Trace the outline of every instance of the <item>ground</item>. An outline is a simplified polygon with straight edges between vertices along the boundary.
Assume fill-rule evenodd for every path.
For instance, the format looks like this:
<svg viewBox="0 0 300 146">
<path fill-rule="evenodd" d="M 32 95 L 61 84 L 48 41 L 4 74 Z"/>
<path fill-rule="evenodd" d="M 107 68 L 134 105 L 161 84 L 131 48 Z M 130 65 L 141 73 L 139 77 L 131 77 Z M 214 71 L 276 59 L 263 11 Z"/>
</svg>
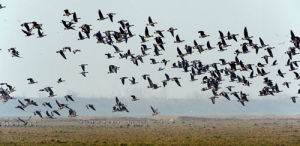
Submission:
<svg viewBox="0 0 300 146">
<path fill-rule="evenodd" d="M 80 117 L 71 119 L 67 118 L 51 119 L 32 119 L 28 126 L 24 127 L 21 123 L 17 122 L 14 117 L 4 118 L 0 118 L 1 123 L 0 132 L 0 145 L 78 145 L 170 145 L 174 144 L 187 145 L 300 145 L 300 116 L 224 116 L 188 117 L 177 117 L 87 117 Z"/>
</svg>

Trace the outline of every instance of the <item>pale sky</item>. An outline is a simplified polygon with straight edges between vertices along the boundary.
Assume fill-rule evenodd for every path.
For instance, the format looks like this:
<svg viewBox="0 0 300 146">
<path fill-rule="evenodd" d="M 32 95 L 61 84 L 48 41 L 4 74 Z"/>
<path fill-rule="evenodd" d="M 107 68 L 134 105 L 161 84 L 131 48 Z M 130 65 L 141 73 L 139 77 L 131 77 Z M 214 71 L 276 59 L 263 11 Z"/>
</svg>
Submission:
<svg viewBox="0 0 300 146">
<path fill-rule="evenodd" d="M 220 57 L 232 62 L 235 57 L 233 53 L 236 49 L 241 49 L 239 44 L 243 43 L 240 39 L 246 25 L 250 36 L 254 36 L 253 41 L 259 43 L 258 37 L 262 37 L 265 43 L 277 48 L 273 49 L 274 58 L 270 62 L 277 58 L 279 65 L 272 67 L 266 67 L 265 70 L 271 73 L 268 77 L 274 80 L 284 92 L 275 96 L 259 97 L 258 92 L 263 86 L 261 77 L 249 81 L 253 84 L 249 88 L 236 83 L 228 83 L 228 76 L 221 86 L 236 85 L 235 91 L 243 91 L 248 93 L 251 100 L 272 99 L 280 99 L 289 100 L 290 96 L 296 95 L 298 88 L 298 81 L 294 81 L 294 74 L 290 71 L 283 80 L 276 75 L 278 68 L 287 73 L 289 68 L 284 66 L 288 58 L 284 53 L 290 45 L 290 30 L 293 30 L 296 35 L 300 35 L 300 11 L 299 7 L 300 1 L 296 0 L 229 0 L 225 1 L 213 0 L 191 0 L 187 1 L 175 0 L 154 0 L 150 1 L 140 0 L 133 0 L 123 1 L 113 0 L 102 2 L 98 0 L 81 1 L 77 0 L 53 0 L 49 1 L 41 0 L 4 0 L 0 2 L 7 7 L 0 10 L 0 57 L 0 65 L 2 69 L 0 73 L 0 82 L 6 82 L 16 87 L 16 91 L 11 95 L 18 97 L 45 97 L 49 94 L 37 90 L 51 85 L 55 93 L 60 97 L 70 94 L 83 98 L 90 97 L 97 98 L 104 97 L 113 99 L 115 96 L 128 97 L 133 94 L 141 98 L 195 98 L 207 98 L 211 96 L 211 91 L 202 92 L 201 88 L 206 86 L 201 84 L 202 76 L 195 76 L 199 80 L 191 83 L 189 73 L 183 73 L 181 69 L 171 69 L 171 64 L 178 61 L 176 49 L 177 45 L 182 51 L 185 44 L 192 45 L 194 39 L 201 44 L 206 44 L 208 39 L 215 48 L 219 37 L 218 30 L 222 30 L 225 35 L 228 30 L 232 33 L 239 33 L 239 42 L 227 41 L 227 43 L 233 45 L 226 51 L 222 53 L 214 50 L 200 54 L 195 51 L 192 56 L 185 57 L 189 60 L 198 59 L 205 64 L 217 62 Z M 91 36 L 98 31 L 117 30 L 120 26 L 116 21 L 125 19 L 135 26 L 130 29 L 136 36 L 126 43 L 115 44 L 124 51 L 130 50 L 136 54 L 140 54 L 140 41 L 139 34 L 143 35 L 149 15 L 154 21 L 159 23 L 154 27 L 149 27 L 150 33 L 161 29 L 165 30 L 172 26 L 179 29 L 174 33 L 179 35 L 185 42 L 178 44 L 173 43 L 174 39 L 168 32 L 164 32 L 166 45 L 164 55 L 157 57 L 153 57 L 153 49 L 148 52 L 152 55 L 144 58 L 144 63 L 137 67 L 129 60 L 119 59 L 119 55 L 115 54 L 112 46 L 97 43 L 94 37 L 80 41 L 77 40 L 79 27 L 83 24 L 92 24 Z M 152 81 L 162 86 L 161 81 L 165 79 L 164 73 L 168 73 L 171 77 L 176 76 L 181 78 L 182 87 L 178 87 L 174 82 L 169 83 L 167 87 L 154 90 L 147 88 L 148 82 L 142 79 L 141 74 L 151 74 Z M 32 21 L 42 22 L 44 33 L 48 35 L 43 38 L 36 38 L 37 35 L 25 37 L 20 24 Z M 68 9 L 72 12 L 76 12 L 80 22 L 75 24 L 77 31 L 65 30 L 60 20 L 71 20 L 71 16 L 67 17 L 63 16 L 63 9 Z M 238 56 L 246 63 L 265 62 L 261 57 L 267 53 L 263 50 L 257 56 L 251 48 L 251 54 Z M 67 61 L 55 52 L 68 45 L 74 49 L 79 49 L 83 51 L 75 55 L 66 52 Z M 171 60 L 164 71 L 159 72 L 156 70 L 164 65 L 150 65 L 150 57 L 160 61 L 164 58 Z M 104 15 L 110 12 L 116 13 L 113 24 L 109 20 L 97 21 L 99 8 Z M 139 84 L 131 86 L 129 82 L 122 86 L 120 79 L 121 76 L 135 77 Z M 6 49 L 16 47 L 22 58 L 12 58 Z M 118 74 L 107 74 L 110 63 L 121 67 Z M 80 75 L 80 64 L 89 64 L 86 68 L 88 72 L 86 79 Z M 204 30 L 210 37 L 202 39 L 198 38 L 198 30 Z M 39 83 L 28 86 L 26 78 L 33 77 Z M 293 82 L 289 89 L 280 85 L 285 81 Z M 108 60 L 104 54 L 110 52 L 116 57 Z M 66 82 L 59 84 L 55 83 L 61 76 Z M 152 47 L 154 41 L 152 37 L 146 45 Z M 238 74 L 248 76 L 250 72 Z M 300 57 L 295 55 L 295 60 Z"/>
</svg>

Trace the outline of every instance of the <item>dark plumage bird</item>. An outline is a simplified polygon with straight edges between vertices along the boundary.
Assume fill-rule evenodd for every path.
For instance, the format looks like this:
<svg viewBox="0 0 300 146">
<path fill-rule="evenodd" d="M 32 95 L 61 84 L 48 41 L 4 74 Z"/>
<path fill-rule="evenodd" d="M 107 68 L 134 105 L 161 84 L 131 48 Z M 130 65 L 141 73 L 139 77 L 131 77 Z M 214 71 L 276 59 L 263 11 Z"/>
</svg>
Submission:
<svg viewBox="0 0 300 146">
<path fill-rule="evenodd" d="M 108 18 L 109 17 L 104 17 L 100 9 L 99 8 L 98 13 L 99 18 L 96 20 L 104 20 Z"/>
<path fill-rule="evenodd" d="M 136 101 L 140 99 L 137 99 L 135 95 L 131 95 L 132 99 L 132 101 Z"/>
<path fill-rule="evenodd" d="M 152 112 L 152 116 L 154 116 L 158 114 L 159 114 L 157 107 L 156 110 L 154 107 L 150 106 L 151 109 L 153 113 Z"/>
<path fill-rule="evenodd" d="M 96 111 L 96 110 L 93 104 L 87 104 L 86 107 L 87 109 L 91 108 L 92 110 Z"/>
<path fill-rule="evenodd" d="M 296 98 L 299 98 L 295 96 L 292 96 L 291 98 L 293 103 L 296 103 Z"/>
<path fill-rule="evenodd" d="M 65 59 L 67 59 L 65 55 L 63 50 L 60 50 L 55 52 L 58 53 Z"/>
<path fill-rule="evenodd" d="M 67 96 L 63 96 L 65 97 L 66 101 L 70 101 L 68 100 L 74 101 L 74 98 L 73 100 L 72 95 L 65 95 Z"/>
<path fill-rule="evenodd" d="M 154 28 L 155 24 L 157 24 L 157 22 L 153 22 L 151 17 L 149 15 L 148 19 L 148 23 L 145 25 L 149 26 L 153 26 Z"/>
</svg>

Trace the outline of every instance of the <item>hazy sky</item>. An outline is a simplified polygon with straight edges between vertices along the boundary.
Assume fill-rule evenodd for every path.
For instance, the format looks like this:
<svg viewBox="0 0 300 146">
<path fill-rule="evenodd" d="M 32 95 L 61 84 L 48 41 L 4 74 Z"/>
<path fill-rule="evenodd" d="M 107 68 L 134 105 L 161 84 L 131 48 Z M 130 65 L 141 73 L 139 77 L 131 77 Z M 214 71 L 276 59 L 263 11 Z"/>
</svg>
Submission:
<svg viewBox="0 0 300 146">
<path fill-rule="evenodd" d="M 258 97 L 258 92 L 263 86 L 261 77 L 249 81 L 253 84 L 249 87 L 245 87 L 240 84 L 228 83 L 227 76 L 221 87 L 236 85 L 235 91 L 241 90 L 250 94 L 249 98 L 257 100 L 266 99 L 280 99 L 289 100 L 290 95 L 295 95 L 299 87 L 298 82 L 293 80 L 295 75 L 290 71 L 283 80 L 276 75 L 279 68 L 284 72 L 288 72 L 288 67 L 284 66 L 288 58 L 284 53 L 290 45 L 290 30 L 293 30 L 296 35 L 300 35 L 300 9 L 298 8 L 300 1 L 296 0 L 229 0 L 225 1 L 213 0 L 206 1 L 202 0 L 191 0 L 187 1 L 175 0 L 154 0 L 150 1 L 140 0 L 132 0 L 124 1 L 112 0 L 108 1 L 90 0 L 85 2 L 78 0 L 53 0 L 49 1 L 37 0 L 5 0 L 0 3 L 8 7 L 0 10 L 0 54 L 0 82 L 6 82 L 15 86 L 17 91 L 11 96 L 36 97 L 45 97 L 49 94 L 37 90 L 52 85 L 54 91 L 59 97 L 71 94 L 77 97 L 101 97 L 114 98 L 115 96 L 128 97 L 133 94 L 141 98 L 207 98 L 211 96 L 211 91 L 202 92 L 201 88 L 206 86 L 201 84 L 202 76 L 196 76 L 199 80 L 195 82 L 190 82 L 190 75 L 179 69 L 171 69 L 171 64 L 178 61 L 176 47 L 180 47 L 182 51 L 185 44 L 192 45 L 194 39 L 201 44 L 206 44 L 208 39 L 214 47 L 219 38 L 218 29 L 225 33 L 229 30 L 233 33 L 239 33 L 241 38 L 244 27 L 246 26 L 255 43 L 259 43 L 258 37 L 262 37 L 266 44 L 277 47 L 273 50 L 274 58 L 270 62 L 277 58 L 279 65 L 274 67 L 266 67 L 265 70 L 272 73 L 268 76 L 278 84 L 283 92 L 276 96 Z M 151 65 L 149 59 L 153 58 L 153 49 L 148 52 L 152 55 L 144 58 L 145 63 L 137 67 L 129 60 L 119 59 L 119 55 L 115 54 L 112 46 L 97 43 L 95 38 L 78 41 L 78 27 L 84 24 L 91 24 L 92 34 L 98 31 L 117 30 L 120 26 L 116 21 L 125 19 L 135 26 L 130 29 L 136 36 L 127 43 L 115 44 L 126 52 L 129 48 L 134 54 L 140 54 L 140 41 L 139 34 L 143 35 L 148 16 L 158 23 L 155 27 L 149 27 L 150 33 L 171 27 L 179 28 L 176 32 L 185 42 L 180 44 L 173 44 L 174 39 L 168 32 L 164 32 L 166 45 L 164 55 L 155 58 L 158 62 L 165 58 L 171 61 L 164 71 L 159 72 L 156 70 L 164 65 Z M 241 49 L 240 45 L 243 41 L 238 42 L 228 41 L 233 46 L 223 53 L 214 50 L 200 54 L 195 51 L 193 55 L 185 58 L 189 60 L 198 59 L 205 64 L 217 62 L 220 57 L 232 62 L 235 57 L 233 53 L 236 49 Z M 174 82 L 169 83 L 167 87 L 154 90 L 147 88 L 148 82 L 141 79 L 141 74 L 150 74 L 154 83 L 160 84 L 165 78 L 164 73 L 168 73 L 171 77 L 176 76 L 181 78 L 182 87 L 178 87 Z M 48 35 L 43 38 L 36 38 L 37 34 L 26 38 L 20 25 L 25 22 L 36 21 L 43 24 L 43 32 Z M 61 20 L 71 20 L 71 16 L 67 17 L 63 16 L 63 9 L 68 9 L 72 12 L 76 12 L 77 16 L 81 18 L 76 25 L 76 31 L 70 30 L 64 30 Z M 244 55 L 238 57 L 246 63 L 265 62 L 261 57 L 267 53 L 263 50 L 257 55 L 249 48 L 252 53 Z M 75 55 L 71 53 L 65 53 L 68 59 L 64 60 L 60 55 L 54 52 L 68 45 L 74 49 L 79 49 L 83 51 Z M 97 21 L 99 8 L 105 14 L 115 11 L 114 24 L 107 19 L 103 21 Z M 135 85 L 126 84 L 122 85 L 120 80 L 121 76 L 135 77 L 139 83 Z M 16 47 L 22 58 L 12 58 L 6 49 Z M 121 67 L 118 74 L 107 74 L 110 63 Z M 86 78 L 80 75 L 81 69 L 78 64 L 88 64 L 87 69 L 88 73 Z M 203 30 L 211 36 L 202 40 L 198 38 L 198 30 Z M 28 85 L 26 79 L 30 77 L 34 78 L 39 84 Z M 293 82 L 289 89 L 280 85 L 285 81 Z M 110 52 L 116 57 L 108 60 L 104 54 Z M 66 82 L 59 84 L 55 83 L 61 76 Z M 153 39 L 151 38 L 147 45 L 152 47 Z M 249 76 L 249 72 L 238 74 Z M 295 61 L 300 56 L 295 56 Z"/>
</svg>

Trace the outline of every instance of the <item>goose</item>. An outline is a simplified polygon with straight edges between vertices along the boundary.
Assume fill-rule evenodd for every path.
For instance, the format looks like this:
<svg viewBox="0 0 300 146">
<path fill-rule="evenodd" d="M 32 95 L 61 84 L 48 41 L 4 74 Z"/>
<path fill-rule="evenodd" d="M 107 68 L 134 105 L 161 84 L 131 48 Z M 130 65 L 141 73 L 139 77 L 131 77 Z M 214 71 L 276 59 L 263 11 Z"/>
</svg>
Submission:
<svg viewBox="0 0 300 146">
<path fill-rule="evenodd" d="M 127 77 L 121 77 L 120 79 L 122 84 L 124 85 L 125 83 L 125 79 L 129 78 Z"/>
<path fill-rule="evenodd" d="M 167 83 L 167 80 L 163 80 L 162 82 L 164 87 L 166 87 Z"/>
<path fill-rule="evenodd" d="M 300 75 L 296 72 L 292 72 L 295 74 L 295 79 L 298 80 L 300 79 Z"/>
<path fill-rule="evenodd" d="M 40 29 L 38 29 L 38 37 L 36 38 L 41 38 L 45 36 L 46 36 L 43 32 L 42 33 Z"/>
<path fill-rule="evenodd" d="M 249 36 L 248 34 L 247 27 L 245 27 L 244 30 L 244 38 L 243 36 L 242 40 L 247 40 L 253 37 L 254 36 Z"/>
<path fill-rule="evenodd" d="M 210 43 L 211 42 L 207 41 L 207 50 L 211 50 L 215 48 L 216 47 L 211 47 Z"/>
<path fill-rule="evenodd" d="M 70 101 L 68 100 L 74 101 L 73 97 L 71 96 L 73 95 L 68 95 L 64 96 L 67 102 L 68 101 Z"/>
<path fill-rule="evenodd" d="M 60 110 L 64 108 L 70 108 L 66 105 L 68 104 L 63 104 L 59 103 L 56 99 L 55 101 L 58 107 L 58 110 Z"/>
<path fill-rule="evenodd" d="M 148 18 L 148 23 L 145 25 L 149 26 L 153 26 L 154 28 L 155 24 L 157 24 L 157 22 L 153 22 L 150 16 Z"/>
<path fill-rule="evenodd" d="M 167 62 L 171 61 L 169 60 L 164 59 L 160 62 L 163 63 L 166 67 L 167 63 Z"/>
<path fill-rule="evenodd" d="M 25 111 L 24 107 L 19 105 L 14 108 L 18 108 L 24 111 Z"/>
<path fill-rule="evenodd" d="M 34 84 L 39 82 L 34 81 L 33 78 L 28 78 L 27 80 L 29 81 L 28 84 Z"/>
<path fill-rule="evenodd" d="M 70 13 L 68 9 L 65 9 L 64 12 L 63 16 L 69 16 L 73 14 L 71 13 Z"/>
<path fill-rule="evenodd" d="M 144 80 L 147 80 L 147 77 L 151 76 L 148 74 L 143 74 L 142 77 Z"/>
<path fill-rule="evenodd" d="M 230 101 L 230 97 L 229 97 L 228 93 L 227 93 L 223 91 L 223 93 L 222 91 L 219 95 L 224 97 L 228 100 Z"/>
<path fill-rule="evenodd" d="M 109 65 L 109 73 L 108 71 L 109 75 L 111 73 L 117 73 L 117 70 L 121 67 L 118 67 L 114 65 Z"/>
<path fill-rule="evenodd" d="M 240 35 L 238 34 L 232 34 L 228 31 L 226 38 L 227 36 L 227 40 L 231 40 L 232 39 L 236 41 L 237 43 L 237 39 L 236 36 Z"/>
<path fill-rule="evenodd" d="M 135 95 L 131 95 L 132 99 L 132 101 L 136 101 L 139 100 L 138 97 L 137 99 Z"/>
<path fill-rule="evenodd" d="M 293 103 L 296 103 L 296 98 L 299 98 L 295 96 L 292 96 L 291 98 Z"/>
<path fill-rule="evenodd" d="M 86 107 L 87 109 L 91 108 L 92 110 L 96 111 L 96 110 L 93 104 L 87 104 Z"/>
<path fill-rule="evenodd" d="M 76 111 L 70 108 L 69 109 L 69 116 L 67 117 L 72 118 L 77 116 L 77 115 Z"/>
<path fill-rule="evenodd" d="M 79 36 L 78 40 L 84 40 L 85 38 L 81 33 L 79 30 L 78 36 Z"/>
<path fill-rule="evenodd" d="M 86 73 L 89 73 L 85 71 L 83 71 L 79 73 L 81 74 L 81 75 L 85 77 L 86 77 Z"/>
<path fill-rule="evenodd" d="M 85 66 L 89 65 L 87 64 L 80 64 L 82 65 L 78 65 L 81 67 L 82 71 L 86 71 L 85 68 Z"/>
<path fill-rule="evenodd" d="M 26 23 L 21 24 L 21 26 L 26 28 L 27 32 L 31 32 L 32 30 L 32 28 L 30 28 L 29 23 L 25 22 Z"/>
<path fill-rule="evenodd" d="M 73 14 L 73 18 L 74 19 L 70 20 L 76 23 L 79 21 L 77 20 L 82 18 L 78 18 L 76 12 L 75 12 L 71 14 Z"/>
<path fill-rule="evenodd" d="M 60 77 L 57 81 L 58 84 L 64 82 L 66 81 L 61 78 Z"/>
<path fill-rule="evenodd" d="M 50 102 L 43 102 L 42 105 L 46 107 L 47 106 L 52 109 L 52 104 L 51 106 Z"/>
<path fill-rule="evenodd" d="M 131 77 L 133 78 L 128 80 L 130 81 L 132 85 L 139 83 L 137 82 L 136 81 L 134 77 Z"/>
<path fill-rule="evenodd" d="M 283 82 L 282 85 L 287 86 L 285 87 L 289 88 L 289 84 L 291 84 L 291 82 Z"/>
<path fill-rule="evenodd" d="M 24 120 L 19 117 L 16 119 L 21 122 L 22 122 L 24 126 L 27 126 L 30 120 L 31 120 L 31 116 L 26 120 Z"/>
<path fill-rule="evenodd" d="M 156 110 L 154 107 L 150 106 L 151 109 L 153 113 L 152 112 L 152 116 L 154 116 L 158 114 L 159 114 L 157 107 Z"/>
<path fill-rule="evenodd" d="M 55 52 L 58 53 L 66 60 L 67 59 L 65 55 L 63 50 L 60 50 Z"/>
<path fill-rule="evenodd" d="M 74 27 L 73 25 L 72 27 L 73 23 L 72 22 L 68 22 L 63 20 L 61 20 L 61 22 L 64 26 L 65 28 L 63 29 L 68 30 L 72 29 L 75 30 Z"/>
<path fill-rule="evenodd" d="M 78 52 L 81 52 L 81 50 L 77 49 L 76 49 L 72 51 L 74 55 L 75 54 Z"/>
<path fill-rule="evenodd" d="M 179 79 L 180 79 L 182 78 L 174 77 L 170 79 L 172 80 L 170 81 L 175 81 L 178 86 L 181 87 L 181 85 L 179 81 Z"/>
<path fill-rule="evenodd" d="M 231 93 L 232 89 L 233 87 L 234 89 L 234 86 L 228 86 L 226 87 Z"/>
<path fill-rule="evenodd" d="M 150 64 L 156 64 L 160 62 L 157 62 L 154 58 L 150 58 L 151 62 Z"/>
<path fill-rule="evenodd" d="M 187 54 L 183 54 L 179 48 L 178 46 L 177 49 L 177 53 L 178 53 L 177 57 L 183 57 Z"/>
<path fill-rule="evenodd" d="M 177 34 L 176 37 L 176 41 L 175 39 L 174 43 L 180 43 L 184 41 L 185 40 L 181 40 Z"/>
<path fill-rule="evenodd" d="M 107 14 L 111 22 L 113 22 L 113 15 L 117 14 L 115 13 L 109 13 Z"/>
<path fill-rule="evenodd" d="M 32 29 L 35 29 L 42 30 L 42 24 L 38 24 L 38 23 L 34 21 L 29 23 L 33 24 L 32 25 Z"/>
<path fill-rule="evenodd" d="M 107 19 L 109 17 L 104 17 L 100 9 L 98 11 L 98 16 L 100 17 L 96 19 L 99 20 L 101 20 L 99 21 Z"/>
<path fill-rule="evenodd" d="M 199 38 L 204 38 L 209 36 L 211 35 L 206 35 L 204 31 L 198 31 L 199 35 L 200 34 Z"/>
<path fill-rule="evenodd" d="M 104 54 L 107 56 L 107 60 L 108 59 L 115 57 L 113 56 L 109 53 Z"/>
<path fill-rule="evenodd" d="M 51 90 L 49 93 L 49 96 L 47 97 L 53 97 L 57 95 L 55 94 L 53 94 L 55 93 Z"/>
<path fill-rule="evenodd" d="M 162 71 L 166 68 L 159 67 L 158 70 L 158 71 Z"/>
<path fill-rule="evenodd" d="M 277 60 L 274 60 L 272 64 L 272 66 L 278 65 Z"/>
<path fill-rule="evenodd" d="M 51 110 L 51 114 L 53 117 L 55 113 L 57 116 L 61 116 L 59 112 L 57 110 L 53 110 L 52 112 Z"/>
<path fill-rule="evenodd" d="M 0 5 L 0 9 L 6 8 L 6 6 L 3 6 L 1 3 Z"/>
<path fill-rule="evenodd" d="M 162 37 L 164 38 L 164 35 L 161 33 L 165 30 L 157 30 L 153 33 L 156 34 L 158 34 Z"/>
<path fill-rule="evenodd" d="M 191 80 L 189 81 L 195 81 L 199 79 L 195 79 L 195 75 L 191 73 L 190 74 Z"/>
<path fill-rule="evenodd" d="M 211 97 L 208 99 L 211 99 L 212 103 L 215 104 L 215 99 L 219 97 L 216 96 Z"/>
<path fill-rule="evenodd" d="M 112 46 L 114 47 L 115 51 L 114 53 L 117 53 L 124 52 L 117 47 L 118 46 L 112 45 Z"/>
<path fill-rule="evenodd" d="M 47 112 L 46 110 L 46 119 L 53 119 L 54 118 L 53 115 L 49 114 L 48 110 Z"/>
<path fill-rule="evenodd" d="M 171 27 L 166 31 L 170 32 L 173 37 L 174 37 L 174 31 L 178 29 L 176 28 Z"/>
<path fill-rule="evenodd" d="M 43 119 L 43 117 L 41 113 L 41 111 L 37 110 L 34 112 L 34 115 L 38 115 L 39 117 Z"/>
<path fill-rule="evenodd" d="M 139 35 L 139 37 L 140 37 L 142 42 L 140 43 L 144 43 L 148 41 L 149 40 L 146 40 L 144 36 Z"/>
<path fill-rule="evenodd" d="M 277 73 L 279 73 L 277 75 L 283 78 L 284 78 L 284 74 L 285 74 L 287 73 L 282 73 L 280 69 L 279 68 Z"/>
<path fill-rule="evenodd" d="M 145 34 L 144 38 L 148 38 L 153 37 L 153 36 L 149 34 L 149 32 L 148 27 L 145 27 Z"/>
<path fill-rule="evenodd" d="M 27 35 L 25 36 L 30 36 L 35 34 L 30 31 L 27 31 L 22 29 L 22 33 L 23 32 Z"/>
<path fill-rule="evenodd" d="M 261 46 L 258 48 L 263 48 L 270 45 L 266 44 L 268 45 L 266 45 L 260 36 L 259 39 Z"/>
<path fill-rule="evenodd" d="M 222 31 L 218 30 L 220 31 L 218 31 L 220 36 L 219 39 L 225 38 L 225 37 Z"/>
</svg>

